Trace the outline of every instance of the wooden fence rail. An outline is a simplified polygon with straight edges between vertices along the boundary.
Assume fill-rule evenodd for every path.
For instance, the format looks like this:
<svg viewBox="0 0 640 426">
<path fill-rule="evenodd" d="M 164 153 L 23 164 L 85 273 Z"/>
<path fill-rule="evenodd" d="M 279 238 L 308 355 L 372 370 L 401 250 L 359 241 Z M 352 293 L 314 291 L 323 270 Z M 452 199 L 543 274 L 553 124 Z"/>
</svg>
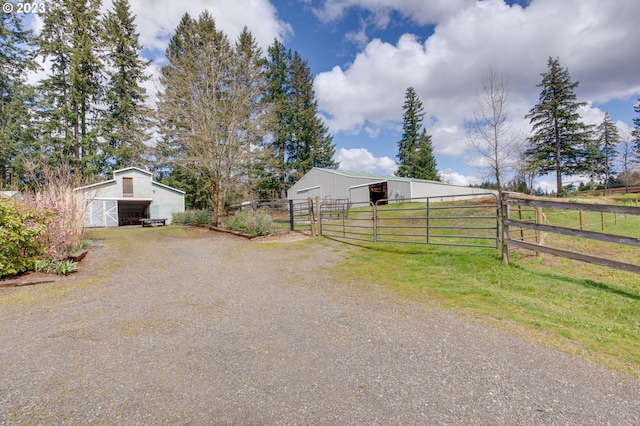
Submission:
<svg viewBox="0 0 640 426">
<path fill-rule="evenodd" d="M 549 225 L 538 222 L 534 223 L 529 220 L 511 219 L 510 207 L 515 206 L 519 208 L 523 206 L 544 208 L 625 214 L 640 216 L 640 207 L 635 207 L 567 202 L 522 198 L 509 194 L 505 194 L 502 201 L 503 221 L 503 260 L 504 264 L 509 264 L 509 247 L 518 247 L 538 252 L 545 253 L 603 266 L 615 268 L 640 274 L 640 265 L 623 262 L 571 251 L 555 248 L 511 238 L 510 231 L 511 227 L 534 230 L 538 232 L 552 233 L 630 246 L 640 247 L 640 238 L 609 234 Z"/>
</svg>

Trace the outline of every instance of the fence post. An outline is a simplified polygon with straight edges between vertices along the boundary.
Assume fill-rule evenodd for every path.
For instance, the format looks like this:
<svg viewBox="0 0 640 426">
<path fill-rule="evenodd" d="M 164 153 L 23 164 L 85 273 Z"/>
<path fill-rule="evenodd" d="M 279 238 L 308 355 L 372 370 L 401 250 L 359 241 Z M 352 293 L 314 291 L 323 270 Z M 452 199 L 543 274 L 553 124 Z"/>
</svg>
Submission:
<svg viewBox="0 0 640 426">
<path fill-rule="evenodd" d="M 429 202 L 431 200 L 427 197 L 426 204 L 426 243 L 430 245 L 430 206 Z"/>
<path fill-rule="evenodd" d="M 509 265 L 508 238 L 509 240 L 509 226 L 505 222 L 506 219 L 509 219 L 509 205 L 507 204 L 508 194 L 503 193 L 503 197 L 500 201 L 501 205 L 502 217 L 502 257 L 504 265 Z"/>
<path fill-rule="evenodd" d="M 370 202 L 372 209 L 372 220 L 373 240 L 374 242 L 378 242 L 378 215 L 377 211 L 378 201 L 374 203 Z"/>
<path fill-rule="evenodd" d="M 290 230 L 291 231 L 295 231 L 295 223 L 294 218 L 295 220 L 294 211 L 294 207 L 293 200 L 291 199 L 288 200 L 289 208 Z"/>
<path fill-rule="evenodd" d="M 317 236 L 321 236 L 321 231 L 320 206 L 320 197 L 316 195 L 315 199 L 316 211 L 315 218 L 317 221 L 316 230 L 316 234 Z"/>
<path fill-rule="evenodd" d="M 314 212 L 313 199 L 309 197 L 308 199 L 308 203 L 309 215 L 310 225 L 311 237 L 315 237 L 315 217 Z"/>
<path fill-rule="evenodd" d="M 536 223 L 539 224 L 544 224 L 544 215 L 542 209 L 542 207 L 536 207 Z M 544 238 L 544 231 L 538 230 L 537 231 L 537 244 L 542 245 Z M 536 252 L 536 256 L 543 256 L 543 253 L 540 252 Z"/>
<path fill-rule="evenodd" d="M 579 222 L 580 230 L 584 230 L 584 217 L 583 212 L 581 209 L 579 212 Z"/>
<path fill-rule="evenodd" d="M 525 240 L 524 229 L 522 228 L 521 227 L 519 232 L 520 234 L 520 241 L 524 241 Z M 518 206 L 518 220 L 522 220 L 522 206 Z"/>
</svg>

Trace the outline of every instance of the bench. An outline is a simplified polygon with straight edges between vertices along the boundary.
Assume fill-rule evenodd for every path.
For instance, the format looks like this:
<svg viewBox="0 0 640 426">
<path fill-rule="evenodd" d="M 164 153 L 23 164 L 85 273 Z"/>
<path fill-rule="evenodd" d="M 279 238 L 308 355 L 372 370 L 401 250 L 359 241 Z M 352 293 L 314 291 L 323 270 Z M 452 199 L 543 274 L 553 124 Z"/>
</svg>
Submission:
<svg viewBox="0 0 640 426">
<path fill-rule="evenodd" d="M 166 220 L 168 219 L 157 219 L 145 218 L 141 218 L 140 221 L 143 227 L 147 226 L 151 226 L 162 225 L 162 226 L 166 225 Z"/>
</svg>

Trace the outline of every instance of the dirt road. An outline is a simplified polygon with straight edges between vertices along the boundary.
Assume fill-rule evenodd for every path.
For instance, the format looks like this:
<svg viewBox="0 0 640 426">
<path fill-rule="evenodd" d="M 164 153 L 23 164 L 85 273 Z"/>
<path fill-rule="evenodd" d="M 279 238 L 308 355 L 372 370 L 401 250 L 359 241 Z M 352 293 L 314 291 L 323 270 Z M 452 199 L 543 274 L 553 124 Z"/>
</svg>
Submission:
<svg viewBox="0 0 640 426">
<path fill-rule="evenodd" d="M 78 275 L 60 282 L 0 291 L 0 424 L 105 424 L 109 425 L 298 424 L 629 424 L 640 424 L 640 385 L 639 381 L 520 339 L 504 331 L 490 328 L 444 308 L 405 301 L 381 288 L 341 283 L 330 271 L 342 249 L 339 243 L 299 241 L 262 244 L 201 229 L 166 227 L 113 230 L 89 253 Z"/>
</svg>

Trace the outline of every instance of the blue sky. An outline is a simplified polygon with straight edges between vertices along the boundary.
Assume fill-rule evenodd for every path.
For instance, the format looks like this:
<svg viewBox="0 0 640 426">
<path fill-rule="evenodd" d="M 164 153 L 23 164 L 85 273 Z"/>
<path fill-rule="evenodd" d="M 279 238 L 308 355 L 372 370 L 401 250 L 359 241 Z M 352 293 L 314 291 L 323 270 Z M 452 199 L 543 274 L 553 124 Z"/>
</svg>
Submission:
<svg viewBox="0 0 640 426">
<path fill-rule="evenodd" d="M 401 131 L 402 106 L 406 87 L 414 86 L 428 113 L 424 124 L 433 141 L 438 166 L 447 181 L 460 184 L 477 182 L 485 178 L 479 170 L 469 165 L 474 162 L 474 154 L 468 148 L 463 127 L 464 119 L 472 116 L 473 103 L 490 66 L 502 74 L 510 89 L 512 128 L 525 137 L 530 125 L 523 117 L 537 101 L 540 89 L 536 87 L 546 69 L 548 57 L 557 57 L 580 85 L 576 90 L 579 100 L 589 104 L 581 111 L 585 122 L 597 124 L 608 111 L 623 133 L 629 129 L 636 114 L 632 109 L 640 95 L 640 26 L 636 24 L 640 13 L 640 2 L 636 0 L 482 0 L 191 0 L 187 2 L 163 0 L 130 0 L 147 57 L 156 61 L 149 72 L 157 76 L 157 66 L 162 60 L 167 42 L 185 11 L 195 17 L 206 9 L 213 14 L 219 27 L 233 39 L 246 24 L 264 50 L 277 38 L 307 60 L 315 79 L 315 91 L 321 112 L 334 138 L 341 167 L 347 170 L 392 173 Z M 153 79 L 147 86 L 152 95 L 158 88 Z M 540 179 L 539 185 L 554 187 L 552 180 Z M 110 0 L 104 0 L 103 8 L 110 8 Z"/>
</svg>

